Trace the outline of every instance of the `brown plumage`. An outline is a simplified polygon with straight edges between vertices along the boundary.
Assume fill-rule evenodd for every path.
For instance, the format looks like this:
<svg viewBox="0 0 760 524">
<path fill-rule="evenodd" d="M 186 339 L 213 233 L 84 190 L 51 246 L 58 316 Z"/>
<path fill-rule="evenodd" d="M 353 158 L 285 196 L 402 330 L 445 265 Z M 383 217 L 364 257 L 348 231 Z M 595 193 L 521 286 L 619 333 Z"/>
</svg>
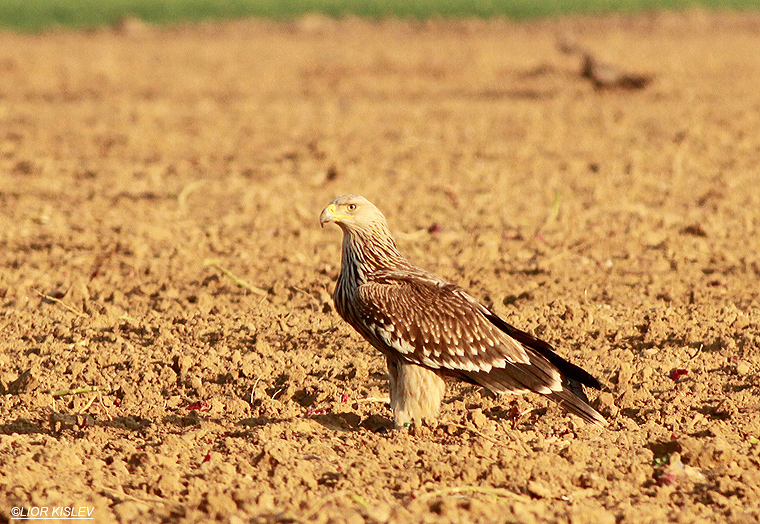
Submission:
<svg viewBox="0 0 760 524">
<path fill-rule="evenodd" d="M 558 356 L 550 345 L 508 324 L 469 295 L 461 288 L 412 265 L 398 250 L 381 212 L 362 196 L 348 195 L 336 199 L 325 208 L 320 217 L 320 224 L 335 222 L 343 231 L 342 265 L 334 296 L 335 305 L 339 314 L 369 342 L 386 356 L 390 378 L 390 397 L 396 426 L 437 418 L 444 392 L 444 377 L 450 377 L 481 385 L 497 393 L 523 394 L 531 391 L 542 394 L 591 423 L 602 426 L 607 425 L 605 419 L 589 405 L 582 385 L 599 389 L 600 383 L 588 373 Z"/>
</svg>

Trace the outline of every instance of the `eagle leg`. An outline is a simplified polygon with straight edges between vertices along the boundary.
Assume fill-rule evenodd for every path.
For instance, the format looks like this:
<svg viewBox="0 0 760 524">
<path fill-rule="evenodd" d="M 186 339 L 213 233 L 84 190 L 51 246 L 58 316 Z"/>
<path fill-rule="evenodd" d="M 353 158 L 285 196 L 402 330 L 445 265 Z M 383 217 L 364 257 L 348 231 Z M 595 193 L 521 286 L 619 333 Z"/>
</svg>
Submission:
<svg viewBox="0 0 760 524">
<path fill-rule="evenodd" d="M 441 375 L 436 371 L 414 364 L 405 361 L 396 357 L 388 356 L 387 361 L 390 379 L 390 403 L 394 416 L 394 424 L 396 428 L 404 427 L 413 422 L 418 425 L 425 421 L 432 421 L 436 419 L 440 410 L 445 391 L 445 382 Z"/>
</svg>

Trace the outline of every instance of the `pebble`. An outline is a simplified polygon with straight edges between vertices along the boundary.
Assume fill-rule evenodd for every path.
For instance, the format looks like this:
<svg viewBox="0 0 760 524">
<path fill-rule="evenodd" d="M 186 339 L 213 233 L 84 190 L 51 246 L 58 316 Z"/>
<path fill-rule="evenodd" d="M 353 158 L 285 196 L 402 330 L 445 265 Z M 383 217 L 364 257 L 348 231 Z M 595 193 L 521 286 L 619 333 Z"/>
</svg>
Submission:
<svg viewBox="0 0 760 524">
<path fill-rule="evenodd" d="M 741 361 L 736 364 L 736 373 L 739 375 L 746 375 L 750 373 L 751 369 L 750 365 L 745 361 Z"/>
</svg>

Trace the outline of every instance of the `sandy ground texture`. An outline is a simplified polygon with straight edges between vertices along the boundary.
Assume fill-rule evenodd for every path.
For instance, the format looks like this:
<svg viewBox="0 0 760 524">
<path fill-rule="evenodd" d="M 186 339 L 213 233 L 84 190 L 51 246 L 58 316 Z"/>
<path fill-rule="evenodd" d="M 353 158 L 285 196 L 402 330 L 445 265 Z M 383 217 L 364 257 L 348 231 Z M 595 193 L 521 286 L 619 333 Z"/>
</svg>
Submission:
<svg viewBox="0 0 760 524">
<path fill-rule="evenodd" d="M 314 17 L 283 25 L 251 21 L 168 29 L 149 28 L 134 22 L 90 33 L 0 34 L 0 520 L 8 523 L 15 508 L 90 511 L 96 522 L 370 522 L 755 523 L 760 517 L 760 236 L 760 16 L 688 14 L 537 22 L 335 22 Z M 396 432 L 391 426 L 384 360 L 337 317 L 330 296 L 339 270 L 340 230 L 319 228 L 318 213 L 332 198 L 345 193 L 362 193 L 385 211 L 401 249 L 417 264 L 462 285 L 513 324 L 543 338 L 606 384 L 591 402 L 612 421 L 608 431 L 590 427 L 537 396 L 502 399 L 474 386 L 450 384 L 439 425 Z M 654 76 L 643 90 L 597 89 L 580 75 L 580 58 L 559 52 L 557 42 L 564 39 L 630 71 Z M 53 395 L 56 391 L 90 387 L 100 391 Z"/>
</svg>

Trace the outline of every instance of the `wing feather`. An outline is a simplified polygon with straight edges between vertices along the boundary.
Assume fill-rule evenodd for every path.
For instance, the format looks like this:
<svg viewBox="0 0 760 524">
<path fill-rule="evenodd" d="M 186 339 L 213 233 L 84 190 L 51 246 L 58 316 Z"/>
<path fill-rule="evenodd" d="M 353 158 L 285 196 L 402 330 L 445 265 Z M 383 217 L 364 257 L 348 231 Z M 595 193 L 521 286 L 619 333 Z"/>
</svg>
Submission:
<svg viewBox="0 0 760 524">
<path fill-rule="evenodd" d="M 512 337 L 489 319 L 493 314 L 460 288 L 425 275 L 394 274 L 390 272 L 380 272 L 368 282 L 359 287 L 358 298 L 366 315 L 362 322 L 387 346 L 386 350 L 396 351 L 409 361 L 436 369 L 447 370 L 457 375 L 466 375 L 472 380 L 496 391 L 511 392 L 530 390 L 545 394 L 562 389 L 562 377 L 556 367 L 546 358 Z"/>
<path fill-rule="evenodd" d="M 446 372 L 466 381 L 479 384 L 496 392 L 521 394 L 530 391 L 545 395 L 592 423 L 603 426 L 607 423 L 587 402 L 581 384 L 599 388 L 599 383 L 582 369 L 564 360 L 547 344 L 507 324 L 460 288 L 423 272 L 418 273 L 380 270 L 358 288 L 355 299 L 360 318 L 357 327 L 373 345 L 384 352 L 396 352 L 409 362 Z"/>
</svg>

